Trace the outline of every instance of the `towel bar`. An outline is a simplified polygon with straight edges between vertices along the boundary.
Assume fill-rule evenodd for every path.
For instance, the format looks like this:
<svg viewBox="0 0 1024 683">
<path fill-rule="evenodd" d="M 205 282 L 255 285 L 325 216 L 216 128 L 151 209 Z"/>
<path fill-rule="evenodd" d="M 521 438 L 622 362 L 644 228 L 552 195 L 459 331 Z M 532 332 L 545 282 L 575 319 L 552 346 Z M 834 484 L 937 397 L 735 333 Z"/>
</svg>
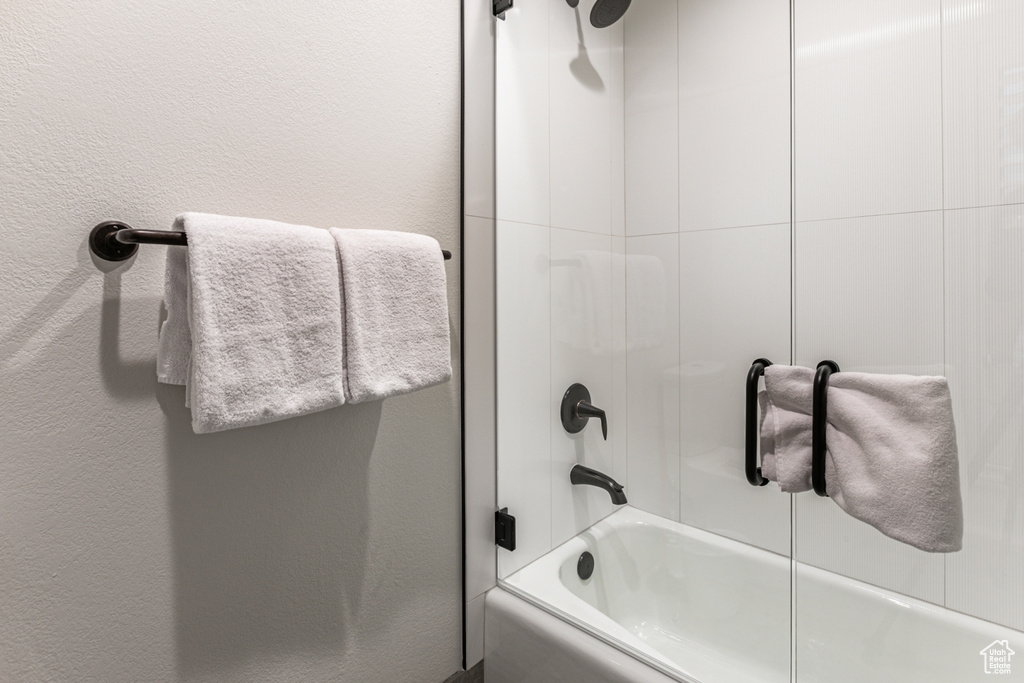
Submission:
<svg viewBox="0 0 1024 683">
<path fill-rule="evenodd" d="M 825 360 L 818 363 L 813 384 L 812 424 L 812 466 L 811 473 L 813 490 L 818 496 L 827 497 L 825 475 L 826 453 L 827 397 L 830 375 L 840 371 L 838 364 L 830 360 Z"/>
<path fill-rule="evenodd" d="M 745 471 L 747 482 L 754 486 L 765 486 L 769 481 L 762 476 L 761 469 L 758 465 L 757 453 L 759 437 L 758 418 L 758 382 L 766 367 L 772 365 L 771 361 L 762 358 L 753 361 L 746 380 L 746 422 L 745 445 Z"/>
<path fill-rule="evenodd" d="M 180 246 L 187 246 L 187 234 L 182 231 L 163 231 L 135 229 L 128 225 L 117 221 L 106 221 L 95 226 L 90 233 L 89 241 L 90 249 L 98 258 L 108 261 L 123 261 L 135 254 L 139 244 L 154 244 Z M 452 254 L 447 250 L 442 250 L 444 260 L 451 260 Z"/>
</svg>

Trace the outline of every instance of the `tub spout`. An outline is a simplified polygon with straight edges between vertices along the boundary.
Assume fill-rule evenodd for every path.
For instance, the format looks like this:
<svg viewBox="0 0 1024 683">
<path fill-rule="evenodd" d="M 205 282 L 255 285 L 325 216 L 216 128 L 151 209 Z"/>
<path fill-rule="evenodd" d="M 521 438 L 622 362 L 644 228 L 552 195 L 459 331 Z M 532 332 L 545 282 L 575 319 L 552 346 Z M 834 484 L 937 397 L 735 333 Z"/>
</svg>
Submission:
<svg viewBox="0 0 1024 683">
<path fill-rule="evenodd" d="M 623 491 L 623 487 L 610 477 L 596 470 L 577 464 L 572 467 L 570 474 L 570 480 L 573 485 L 591 485 L 605 490 L 610 494 L 613 504 L 618 505 L 622 505 L 627 503 L 626 497 Z"/>
</svg>

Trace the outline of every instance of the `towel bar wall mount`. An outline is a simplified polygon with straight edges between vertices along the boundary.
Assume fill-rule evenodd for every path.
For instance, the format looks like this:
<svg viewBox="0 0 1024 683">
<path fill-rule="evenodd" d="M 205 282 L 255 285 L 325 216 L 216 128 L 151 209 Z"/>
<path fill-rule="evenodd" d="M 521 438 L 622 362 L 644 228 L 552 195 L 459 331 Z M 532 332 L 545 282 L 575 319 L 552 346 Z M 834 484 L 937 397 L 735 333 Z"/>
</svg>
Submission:
<svg viewBox="0 0 1024 683">
<path fill-rule="evenodd" d="M 137 252 L 139 244 L 153 244 L 177 246 L 187 246 L 187 234 L 182 231 L 163 231 L 135 229 L 124 223 L 117 221 L 105 221 L 95 226 L 90 233 L 89 243 L 92 253 L 102 260 L 115 262 L 129 259 Z M 442 250 L 444 260 L 450 260 L 452 256 L 450 251 Z"/>
</svg>

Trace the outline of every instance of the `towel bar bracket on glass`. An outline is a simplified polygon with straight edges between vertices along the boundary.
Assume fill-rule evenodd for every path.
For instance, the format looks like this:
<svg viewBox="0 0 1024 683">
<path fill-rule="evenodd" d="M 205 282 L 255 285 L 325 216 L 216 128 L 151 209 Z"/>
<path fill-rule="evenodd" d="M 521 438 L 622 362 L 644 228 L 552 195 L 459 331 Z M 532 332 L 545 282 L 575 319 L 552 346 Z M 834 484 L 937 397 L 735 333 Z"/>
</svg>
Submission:
<svg viewBox="0 0 1024 683">
<path fill-rule="evenodd" d="M 90 249 L 95 256 L 106 261 L 121 261 L 129 259 L 136 253 L 139 244 L 153 244 L 179 246 L 187 246 L 187 234 L 182 231 L 170 231 L 140 230 L 118 221 L 106 221 L 95 226 L 90 233 L 89 241 Z M 452 256 L 450 251 L 442 250 L 444 260 L 450 260 Z"/>
<path fill-rule="evenodd" d="M 769 480 L 765 479 L 758 464 L 758 443 L 759 439 L 758 412 L 758 383 L 766 368 L 772 364 L 770 360 L 760 358 L 753 361 L 746 380 L 746 417 L 745 440 L 745 471 L 747 482 L 754 486 L 765 486 Z"/>
<path fill-rule="evenodd" d="M 827 497 L 825 474 L 826 454 L 827 398 L 830 375 L 841 371 L 838 364 L 830 360 L 823 360 L 817 366 L 813 386 L 812 421 L 812 466 L 811 470 L 812 488 L 817 495 Z"/>
</svg>

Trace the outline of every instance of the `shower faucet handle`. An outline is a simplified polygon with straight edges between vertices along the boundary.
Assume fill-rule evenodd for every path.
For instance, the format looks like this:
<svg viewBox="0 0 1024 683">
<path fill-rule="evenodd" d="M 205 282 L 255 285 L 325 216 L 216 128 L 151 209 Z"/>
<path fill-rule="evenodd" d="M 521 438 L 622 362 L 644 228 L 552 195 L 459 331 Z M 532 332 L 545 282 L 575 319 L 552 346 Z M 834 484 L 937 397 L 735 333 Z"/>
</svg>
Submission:
<svg viewBox="0 0 1024 683">
<path fill-rule="evenodd" d="M 560 415 L 562 424 L 568 433 L 573 434 L 580 432 L 586 425 L 590 418 L 594 417 L 600 419 L 603 437 L 607 441 L 607 419 L 606 412 L 592 404 L 589 391 L 583 384 L 575 383 L 568 388 L 561 402 Z"/>
<path fill-rule="evenodd" d="M 607 441 L 607 420 L 605 411 L 585 401 L 580 401 L 576 407 L 577 414 L 582 418 L 596 417 L 600 419 L 603 437 Z"/>
</svg>

